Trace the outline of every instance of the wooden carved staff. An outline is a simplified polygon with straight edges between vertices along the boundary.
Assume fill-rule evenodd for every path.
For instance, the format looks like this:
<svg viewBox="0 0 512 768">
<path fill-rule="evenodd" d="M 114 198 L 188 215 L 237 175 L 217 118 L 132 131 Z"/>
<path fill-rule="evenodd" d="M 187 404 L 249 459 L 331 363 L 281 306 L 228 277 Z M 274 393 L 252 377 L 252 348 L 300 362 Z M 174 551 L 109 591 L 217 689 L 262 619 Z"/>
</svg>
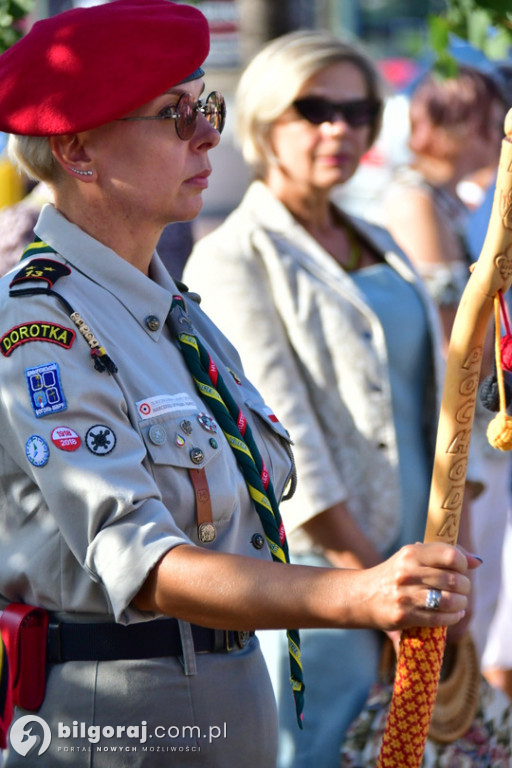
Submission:
<svg viewBox="0 0 512 768">
<path fill-rule="evenodd" d="M 498 291 L 506 292 L 512 283 L 512 108 L 505 118 L 505 135 L 502 145 L 493 205 L 487 233 L 480 256 L 471 274 L 459 305 L 451 334 L 438 429 L 427 521 L 424 541 L 455 544 L 457 540 L 466 476 L 469 448 L 479 382 L 485 337 Z M 420 768 L 435 701 L 445 643 L 446 627 L 436 628 L 416 628 L 402 632 L 391 705 L 376 768 Z"/>
</svg>

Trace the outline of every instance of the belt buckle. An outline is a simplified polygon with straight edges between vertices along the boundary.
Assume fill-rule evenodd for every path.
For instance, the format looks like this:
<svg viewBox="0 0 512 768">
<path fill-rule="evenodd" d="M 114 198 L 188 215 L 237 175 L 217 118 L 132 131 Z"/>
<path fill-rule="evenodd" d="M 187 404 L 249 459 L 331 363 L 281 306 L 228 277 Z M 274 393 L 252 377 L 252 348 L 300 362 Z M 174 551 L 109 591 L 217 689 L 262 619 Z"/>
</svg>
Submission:
<svg viewBox="0 0 512 768">
<path fill-rule="evenodd" d="M 250 641 L 251 635 L 250 631 L 237 631 L 225 630 L 225 648 L 228 653 L 236 649 L 244 649 Z M 234 639 L 234 642 L 231 640 Z"/>
</svg>

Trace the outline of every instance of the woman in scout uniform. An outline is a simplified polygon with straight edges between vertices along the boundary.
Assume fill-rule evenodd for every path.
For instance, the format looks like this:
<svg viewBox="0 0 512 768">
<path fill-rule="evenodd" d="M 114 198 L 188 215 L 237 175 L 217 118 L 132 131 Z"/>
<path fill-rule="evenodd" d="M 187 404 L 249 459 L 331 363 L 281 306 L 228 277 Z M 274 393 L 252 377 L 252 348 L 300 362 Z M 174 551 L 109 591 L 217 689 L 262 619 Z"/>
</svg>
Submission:
<svg viewBox="0 0 512 768">
<path fill-rule="evenodd" d="M 357 573 L 290 566 L 277 501 L 294 490 L 289 435 L 245 376 L 235 349 L 200 310 L 197 297 L 172 280 L 154 249 L 163 228 L 170 221 L 191 219 L 198 214 L 210 171 L 208 152 L 217 145 L 224 121 L 224 101 L 218 92 L 205 97 L 202 66 L 208 52 L 208 22 L 198 10 L 166 0 L 117 0 L 109 4 L 69 11 L 35 25 L 25 38 L 0 58 L 0 129 L 15 135 L 10 148 L 22 167 L 51 186 L 56 204 L 44 207 L 23 262 L 0 281 L 1 328 L 0 361 L 0 588 L 4 610 L 0 622 L 11 668 L 22 677 L 10 676 L 16 709 L 6 765 L 26 764 L 24 754 L 35 749 L 38 766 L 192 765 L 237 766 L 243 761 L 267 768 L 276 760 L 276 715 L 272 689 L 254 630 L 259 627 L 440 625 L 457 623 L 463 615 L 470 586 L 466 572 L 478 560 L 449 546 L 411 546 L 377 568 Z M 298 630 L 288 629 L 290 670 L 299 722 L 304 694 Z M 426 610 L 426 597 L 435 590 L 437 611 Z"/>
</svg>

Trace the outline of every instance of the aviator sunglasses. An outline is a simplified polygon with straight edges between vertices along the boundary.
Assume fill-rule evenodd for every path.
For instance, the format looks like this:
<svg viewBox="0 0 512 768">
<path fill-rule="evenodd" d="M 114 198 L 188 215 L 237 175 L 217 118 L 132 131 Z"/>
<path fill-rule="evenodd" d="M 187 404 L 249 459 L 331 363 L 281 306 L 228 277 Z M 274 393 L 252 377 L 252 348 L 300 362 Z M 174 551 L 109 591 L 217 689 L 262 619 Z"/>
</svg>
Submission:
<svg viewBox="0 0 512 768">
<path fill-rule="evenodd" d="M 325 122 L 334 123 L 337 116 L 341 116 L 348 125 L 354 128 L 361 127 L 373 124 L 379 112 L 381 105 L 379 101 L 370 99 L 364 99 L 339 102 L 334 102 L 320 97 L 312 96 L 296 100 L 292 105 L 301 117 L 315 125 L 319 125 Z"/>
<path fill-rule="evenodd" d="M 198 114 L 202 113 L 214 129 L 221 133 L 224 127 L 226 114 L 226 106 L 224 97 L 219 92 L 215 91 L 210 93 L 204 102 L 200 100 L 196 101 L 190 93 L 183 93 L 175 106 L 169 106 L 163 109 L 157 116 L 137 116 L 118 118 L 122 121 L 151 120 L 174 120 L 177 134 L 181 140 L 186 141 L 192 138 L 195 130 Z"/>
</svg>

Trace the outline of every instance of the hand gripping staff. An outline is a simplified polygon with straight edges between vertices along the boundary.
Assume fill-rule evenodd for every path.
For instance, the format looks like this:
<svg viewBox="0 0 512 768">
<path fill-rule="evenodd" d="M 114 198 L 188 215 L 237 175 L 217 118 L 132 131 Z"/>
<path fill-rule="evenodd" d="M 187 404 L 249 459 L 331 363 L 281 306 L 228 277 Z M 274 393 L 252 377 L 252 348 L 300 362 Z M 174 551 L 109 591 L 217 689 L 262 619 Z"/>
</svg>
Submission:
<svg viewBox="0 0 512 768">
<path fill-rule="evenodd" d="M 427 521 L 424 541 L 455 544 L 457 539 L 465 484 L 469 447 L 477 395 L 485 336 L 492 313 L 494 300 L 500 290 L 503 294 L 512 284 L 512 109 L 505 118 L 505 135 L 502 145 L 494 199 L 487 233 L 480 256 L 470 276 L 458 308 L 451 335 L 438 429 Z M 436 696 L 446 635 L 446 627 L 432 628 L 413 628 L 402 632 L 391 705 L 376 768 L 420 768 Z"/>
</svg>

